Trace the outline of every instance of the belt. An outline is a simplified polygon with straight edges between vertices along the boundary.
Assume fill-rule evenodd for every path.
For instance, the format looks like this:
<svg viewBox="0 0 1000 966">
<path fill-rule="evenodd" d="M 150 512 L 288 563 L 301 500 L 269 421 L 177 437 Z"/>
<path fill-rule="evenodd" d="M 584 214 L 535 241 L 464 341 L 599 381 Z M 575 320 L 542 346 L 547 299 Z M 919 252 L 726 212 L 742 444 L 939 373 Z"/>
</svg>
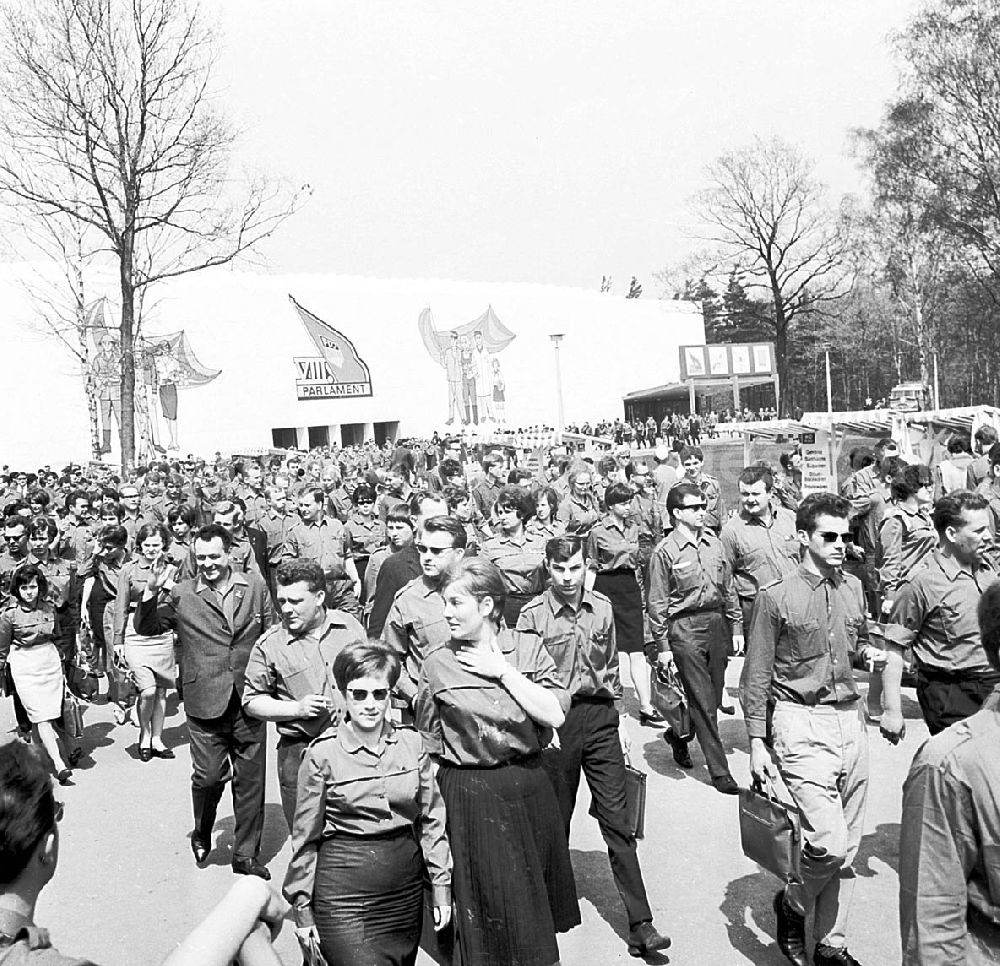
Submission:
<svg viewBox="0 0 1000 966">
<path fill-rule="evenodd" d="M 986 681 L 993 680 L 1000 680 L 1000 673 L 989 669 L 964 669 L 960 668 L 954 669 L 941 668 L 923 663 L 919 659 L 915 662 L 918 673 L 931 680 L 948 681 L 954 682 L 980 680 Z"/>
<path fill-rule="evenodd" d="M 383 832 L 377 832 L 369 834 L 351 833 L 340 831 L 336 831 L 330 835 L 323 837 L 325 838 L 346 839 L 360 841 L 388 840 L 405 837 L 414 837 L 414 829 L 412 825 L 407 825 Z"/>
</svg>

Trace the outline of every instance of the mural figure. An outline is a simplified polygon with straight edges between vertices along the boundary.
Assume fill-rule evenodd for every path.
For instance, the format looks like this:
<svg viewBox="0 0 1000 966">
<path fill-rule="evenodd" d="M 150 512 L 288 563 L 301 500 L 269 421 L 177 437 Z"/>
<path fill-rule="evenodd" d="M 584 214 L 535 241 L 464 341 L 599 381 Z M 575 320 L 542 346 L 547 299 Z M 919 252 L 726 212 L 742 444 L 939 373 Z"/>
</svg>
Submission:
<svg viewBox="0 0 1000 966">
<path fill-rule="evenodd" d="M 136 424 L 136 452 L 138 460 L 179 449 L 177 429 L 178 389 L 202 386 L 214 380 L 222 371 L 204 367 L 194 354 L 184 330 L 163 336 L 141 335 L 135 343 L 135 365 L 136 379 L 134 397 Z M 101 422 L 102 455 L 111 452 L 112 416 L 120 424 L 121 402 L 121 356 L 119 331 L 108 324 L 105 310 L 106 300 L 101 300 L 88 310 L 92 349 L 88 362 L 99 406 Z M 166 440 L 160 426 L 161 417 L 166 425 Z"/>
<path fill-rule="evenodd" d="M 453 424 L 457 417 L 464 426 L 501 422 L 505 420 L 505 387 L 496 356 L 512 342 L 516 336 L 498 319 L 491 306 L 479 318 L 450 330 L 437 331 L 430 308 L 424 309 L 419 318 L 418 325 L 423 342 L 431 358 L 445 369 L 448 395 L 447 425 Z"/>
</svg>

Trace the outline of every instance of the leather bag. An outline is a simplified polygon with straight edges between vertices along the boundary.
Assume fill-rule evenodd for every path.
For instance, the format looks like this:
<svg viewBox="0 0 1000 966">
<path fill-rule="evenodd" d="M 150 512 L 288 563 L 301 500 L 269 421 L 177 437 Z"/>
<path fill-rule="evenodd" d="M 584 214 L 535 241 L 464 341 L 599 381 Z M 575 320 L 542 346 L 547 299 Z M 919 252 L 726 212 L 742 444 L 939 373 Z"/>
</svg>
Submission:
<svg viewBox="0 0 1000 966">
<path fill-rule="evenodd" d="M 626 821 L 635 838 L 641 840 L 644 836 L 644 830 L 646 811 L 647 777 L 646 773 L 633 767 L 629 756 L 625 756 L 625 779 Z M 590 815 L 597 817 L 597 809 L 596 800 L 593 800 L 589 810 Z"/>
<path fill-rule="evenodd" d="M 651 701 L 654 707 L 665 719 L 675 736 L 683 740 L 689 740 L 693 735 L 693 728 L 686 693 L 675 666 L 672 662 L 666 667 L 656 664 L 653 668 L 651 678 Z"/>
<path fill-rule="evenodd" d="M 739 789 L 739 817 L 741 844 L 744 855 L 785 882 L 801 882 L 801 864 L 802 842 L 800 814 L 798 808 L 780 800 L 769 779 L 763 786 L 754 779 L 749 789 Z"/>
<path fill-rule="evenodd" d="M 84 729 L 83 716 L 83 703 L 66 687 L 64 691 L 62 706 L 62 729 L 68 738 L 75 739 L 82 737 Z"/>
</svg>

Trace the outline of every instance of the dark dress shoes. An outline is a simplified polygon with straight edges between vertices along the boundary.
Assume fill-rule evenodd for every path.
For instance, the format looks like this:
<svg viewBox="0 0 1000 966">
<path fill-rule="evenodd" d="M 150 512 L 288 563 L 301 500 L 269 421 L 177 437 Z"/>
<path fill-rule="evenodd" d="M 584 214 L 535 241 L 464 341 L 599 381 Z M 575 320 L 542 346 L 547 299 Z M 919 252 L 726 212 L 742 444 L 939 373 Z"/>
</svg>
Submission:
<svg viewBox="0 0 1000 966">
<path fill-rule="evenodd" d="M 730 704 L 722 704 L 719 708 L 720 712 L 726 715 L 735 715 L 735 706 Z"/>
<path fill-rule="evenodd" d="M 850 953 L 846 948 L 829 946 L 822 944 L 817 944 L 814 951 L 813 962 L 814 966 L 862 966 Z"/>
<path fill-rule="evenodd" d="M 270 880 L 271 876 L 268 869 L 254 858 L 234 858 L 232 864 L 233 873 L 241 875 L 254 875 L 265 880 Z"/>
<path fill-rule="evenodd" d="M 773 902 L 776 918 L 776 937 L 780 949 L 787 959 L 796 966 L 808 966 L 805 950 L 805 918 L 787 907 L 785 900 L 784 889 L 775 894 Z"/>
<path fill-rule="evenodd" d="M 680 739 L 674 734 L 672 730 L 668 729 L 664 734 L 664 739 L 671 748 L 674 760 L 680 767 L 689 770 L 693 768 L 693 763 L 688 750 L 687 742 Z"/>
<path fill-rule="evenodd" d="M 727 774 L 726 775 L 716 776 L 711 779 L 715 789 L 721 793 L 731 795 L 737 795 L 739 792 L 739 786 L 731 775 Z"/>
<path fill-rule="evenodd" d="M 210 843 L 202 839 L 196 834 L 192 834 L 190 841 L 191 849 L 196 861 L 199 865 L 203 864 L 206 860 L 211 849 Z"/>
<path fill-rule="evenodd" d="M 664 723 L 664 719 L 660 713 L 654 709 L 650 713 L 640 711 L 639 716 L 640 724 L 644 726 L 651 726 L 655 727 Z"/>
<path fill-rule="evenodd" d="M 154 757 L 162 759 L 174 759 L 176 756 L 172 750 L 168 748 L 156 749 L 158 748 L 152 748 L 151 750 Z"/>
<path fill-rule="evenodd" d="M 144 747 L 138 747 L 138 757 L 140 761 L 145 762 L 151 761 L 154 753 L 152 748 Z"/>
<path fill-rule="evenodd" d="M 634 957 L 641 957 L 655 951 L 669 948 L 671 944 L 671 939 L 658 933 L 651 922 L 643 922 L 630 930 L 627 942 L 629 954 Z"/>
</svg>

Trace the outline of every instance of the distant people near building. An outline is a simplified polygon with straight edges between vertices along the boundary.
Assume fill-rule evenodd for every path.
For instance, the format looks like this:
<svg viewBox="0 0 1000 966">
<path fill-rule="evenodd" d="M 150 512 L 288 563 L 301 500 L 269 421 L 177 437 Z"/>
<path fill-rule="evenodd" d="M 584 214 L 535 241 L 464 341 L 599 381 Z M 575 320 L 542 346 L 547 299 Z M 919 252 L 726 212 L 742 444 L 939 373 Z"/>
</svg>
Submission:
<svg viewBox="0 0 1000 966">
<path fill-rule="evenodd" d="M 965 489 L 968 484 L 968 477 L 969 469 L 973 462 L 969 441 L 964 436 L 954 435 L 947 444 L 947 458 L 939 462 L 935 469 L 935 499 L 952 492 Z"/>
<path fill-rule="evenodd" d="M 977 429 L 973 436 L 974 458 L 968 467 L 966 488 L 974 490 L 990 477 L 990 460 L 989 455 L 990 449 L 998 442 L 998 434 L 992 425 L 984 424 Z"/>
</svg>

